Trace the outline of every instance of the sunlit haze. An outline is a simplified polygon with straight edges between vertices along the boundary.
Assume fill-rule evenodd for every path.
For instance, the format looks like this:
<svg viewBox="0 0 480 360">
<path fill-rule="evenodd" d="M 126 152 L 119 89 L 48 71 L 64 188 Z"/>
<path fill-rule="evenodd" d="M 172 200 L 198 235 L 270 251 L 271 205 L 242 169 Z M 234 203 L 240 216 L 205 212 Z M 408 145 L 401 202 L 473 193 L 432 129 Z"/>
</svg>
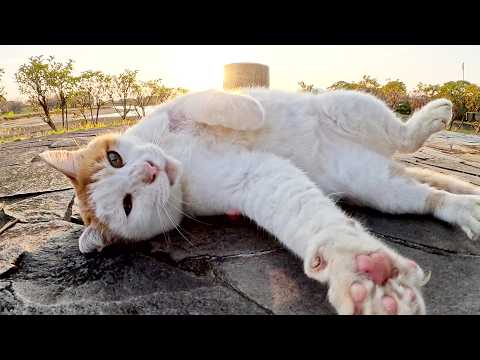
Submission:
<svg viewBox="0 0 480 360">
<path fill-rule="evenodd" d="M 161 78 L 166 86 L 186 88 L 192 90 L 200 90 L 210 88 L 223 88 L 223 65 L 234 62 L 256 62 L 268 65 L 270 69 L 270 87 L 275 89 L 298 90 L 297 83 L 302 80 L 319 88 L 326 88 L 338 80 L 357 81 L 366 73 L 382 83 L 389 79 L 401 79 L 411 90 L 419 82 L 436 84 L 448 81 L 462 79 L 461 63 L 465 62 L 465 80 L 480 84 L 480 46 L 227 46 L 97 46 L 80 46 L 76 45 L 62 46 L 10 46 L 0 45 L 0 68 L 6 69 L 2 84 L 7 90 L 7 99 L 12 100 L 20 98 L 14 76 L 19 66 L 27 61 L 30 56 L 43 55 L 53 55 L 59 60 L 74 59 L 75 74 L 87 70 L 101 70 L 110 74 L 119 73 L 126 69 L 139 70 L 139 78 L 143 80 Z"/>
</svg>

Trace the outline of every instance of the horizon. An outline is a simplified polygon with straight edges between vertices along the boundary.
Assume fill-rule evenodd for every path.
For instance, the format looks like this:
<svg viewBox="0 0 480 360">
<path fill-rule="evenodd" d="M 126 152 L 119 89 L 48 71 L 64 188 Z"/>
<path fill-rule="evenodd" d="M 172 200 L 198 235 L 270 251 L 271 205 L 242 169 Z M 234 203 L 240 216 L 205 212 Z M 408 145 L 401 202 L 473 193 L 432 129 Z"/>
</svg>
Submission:
<svg viewBox="0 0 480 360">
<path fill-rule="evenodd" d="M 77 75 L 86 70 L 99 70 L 111 74 L 118 74 L 126 69 L 139 70 L 139 79 L 146 80 L 160 78 L 165 86 L 186 88 L 192 91 L 204 90 L 210 88 L 223 89 L 223 65 L 239 62 L 252 62 L 268 65 L 270 73 L 270 88 L 297 92 L 299 80 L 313 85 L 317 88 L 325 89 L 337 81 L 359 81 L 363 75 L 370 75 L 382 84 L 390 80 L 403 80 L 409 92 L 419 83 L 442 84 L 448 81 L 462 80 L 462 72 L 461 63 L 465 62 L 465 80 L 480 85 L 480 66 L 474 66 L 480 62 L 480 46 L 438 45 L 420 46 L 378 45 L 372 46 L 350 45 L 306 45 L 251 46 L 245 45 L 167 45 L 149 45 L 145 46 L 133 45 L 116 46 L 110 45 L 69 45 L 49 46 L 45 45 L 26 46 L 0 45 L 0 67 L 6 71 L 1 82 L 7 93 L 7 100 L 26 100 L 19 92 L 14 76 L 20 65 L 27 62 L 29 57 L 38 55 L 53 56 L 59 61 L 74 60 L 74 74 Z"/>
</svg>

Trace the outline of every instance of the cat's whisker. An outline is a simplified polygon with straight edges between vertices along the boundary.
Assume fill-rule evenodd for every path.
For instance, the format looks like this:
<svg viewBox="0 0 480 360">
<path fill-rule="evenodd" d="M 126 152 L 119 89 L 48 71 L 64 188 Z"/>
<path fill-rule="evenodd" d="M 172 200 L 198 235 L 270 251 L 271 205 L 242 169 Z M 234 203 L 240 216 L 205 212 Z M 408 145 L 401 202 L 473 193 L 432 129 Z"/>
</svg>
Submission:
<svg viewBox="0 0 480 360">
<path fill-rule="evenodd" d="M 180 209 L 178 208 L 172 203 L 170 206 L 180 213 L 184 215 L 186 217 L 201 224 L 208 225 L 213 225 L 205 222 L 203 222 L 189 215 Z M 176 198 L 172 195 L 171 194 L 172 198 L 174 198 L 176 201 Z"/>
<path fill-rule="evenodd" d="M 165 207 L 163 207 L 164 212 L 167 217 L 171 223 L 180 235 L 193 247 L 195 247 L 195 245 L 183 234 L 175 223 Z"/>
</svg>

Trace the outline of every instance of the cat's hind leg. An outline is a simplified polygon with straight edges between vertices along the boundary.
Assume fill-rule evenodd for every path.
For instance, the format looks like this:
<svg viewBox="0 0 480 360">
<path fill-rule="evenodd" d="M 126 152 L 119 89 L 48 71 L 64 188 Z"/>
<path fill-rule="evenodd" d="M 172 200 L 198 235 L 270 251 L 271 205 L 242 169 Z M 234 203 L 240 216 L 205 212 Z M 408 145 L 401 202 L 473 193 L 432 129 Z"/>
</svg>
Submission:
<svg viewBox="0 0 480 360">
<path fill-rule="evenodd" d="M 441 130 L 452 120 L 452 103 L 446 99 L 439 99 L 432 101 L 417 111 L 405 122 L 399 119 L 396 113 L 381 100 L 371 95 L 353 91 L 334 91 L 326 94 L 319 95 L 315 104 L 316 108 L 321 119 L 322 131 L 324 131 L 324 124 L 347 137 L 352 141 L 363 145 L 382 154 L 392 156 L 395 152 L 410 153 L 417 151 L 431 135 Z"/>
<path fill-rule="evenodd" d="M 463 194 L 480 195 L 480 187 L 459 179 L 453 176 L 440 173 L 428 169 L 416 167 L 405 167 L 404 170 L 406 175 L 410 176 L 420 182 L 428 184 L 433 187 L 442 190 L 455 194 Z"/>
<path fill-rule="evenodd" d="M 343 192 L 352 200 L 387 213 L 396 214 L 429 214 L 449 223 L 460 226 L 471 240 L 480 238 L 480 195 L 450 193 L 431 186 L 426 182 L 422 183 L 401 165 L 384 156 L 366 149 L 362 150 L 356 148 L 356 151 L 349 151 L 338 155 L 336 160 L 341 163 L 336 165 L 341 171 L 328 171 L 334 175 L 339 192 Z M 459 188 L 458 183 L 449 182 L 450 186 Z"/>
</svg>

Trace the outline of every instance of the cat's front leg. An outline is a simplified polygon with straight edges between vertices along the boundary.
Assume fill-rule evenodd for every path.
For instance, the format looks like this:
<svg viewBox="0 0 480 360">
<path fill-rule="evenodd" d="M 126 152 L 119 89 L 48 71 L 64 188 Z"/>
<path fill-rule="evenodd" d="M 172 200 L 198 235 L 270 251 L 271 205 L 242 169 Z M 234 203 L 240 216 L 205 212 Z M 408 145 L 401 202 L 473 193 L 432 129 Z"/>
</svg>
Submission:
<svg viewBox="0 0 480 360">
<path fill-rule="evenodd" d="M 359 223 L 345 215 L 304 173 L 289 161 L 270 154 L 261 153 L 224 151 L 220 154 L 198 154 L 199 158 L 210 159 L 208 163 L 195 162 L 198 167 L 192 169 L 192 177 L 198 190 L 194 196 L 197 203 L 207 204 L 222 213 L 230 209 L 237 209 L 278 238 L 285 246 L 304 260 L 304 268 L 307 275 L 330 286 L 328 298 L 339 314 L 425 314 L 425 307 L 420 290 L 426 278 L 419 266 L 397 254 L 365 231 Z"/>
</svg>

